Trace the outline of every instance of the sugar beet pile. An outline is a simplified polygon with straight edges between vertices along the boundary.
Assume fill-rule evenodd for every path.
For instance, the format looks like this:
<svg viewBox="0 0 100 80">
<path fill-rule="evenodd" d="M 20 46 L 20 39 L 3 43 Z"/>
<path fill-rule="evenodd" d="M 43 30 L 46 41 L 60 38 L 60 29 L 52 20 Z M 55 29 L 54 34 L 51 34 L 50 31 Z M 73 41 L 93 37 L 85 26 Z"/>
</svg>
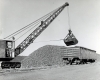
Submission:
<svg viewBox="0 0 100 80">
<path fill-rule="evenodd" d="M 57 46 L 47 45 L 45 46 L 44 46 L 38 49 L 32 53 L 27 57 L 21 61 L 22 65 L 22 67 L 28 68 L 33 67 L 47 66 L 58 65 L 63 65 L 64 64 L 62 58 L 62 52 L 61 48 L 67 48 L 63 46 Z"/>
<path fill-rule="evenodd" d="M 19 62 L 23 60 L 23 59 L 27 57 L 28 56 L 19 56 L 15 57 L 12 61 L 11 59 L 11 62 Z"/>
</svg>

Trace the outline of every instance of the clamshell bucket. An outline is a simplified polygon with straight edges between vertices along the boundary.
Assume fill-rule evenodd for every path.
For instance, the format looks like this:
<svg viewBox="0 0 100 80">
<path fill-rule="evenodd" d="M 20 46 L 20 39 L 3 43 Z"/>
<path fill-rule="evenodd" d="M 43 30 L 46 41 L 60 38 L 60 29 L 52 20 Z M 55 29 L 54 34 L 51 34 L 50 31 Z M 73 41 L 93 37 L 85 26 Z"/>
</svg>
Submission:
<svg viewBox="0 0 100 80">
<path fill-rule="evenodd" d="M 69 32 L 67 36 L 65 37 L 64 42 L 67 46 L 74 45 L 75 45 L 79 42 L 78 41 L 73 34 L 71 30 L 69 30 Z"/>
</svg>

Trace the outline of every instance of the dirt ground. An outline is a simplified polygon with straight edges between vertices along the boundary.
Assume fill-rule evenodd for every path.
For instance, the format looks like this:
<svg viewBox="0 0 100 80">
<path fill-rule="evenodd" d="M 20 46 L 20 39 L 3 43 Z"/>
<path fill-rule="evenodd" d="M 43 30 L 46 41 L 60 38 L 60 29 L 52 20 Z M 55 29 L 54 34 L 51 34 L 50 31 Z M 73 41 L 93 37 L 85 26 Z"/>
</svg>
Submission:
<svg viewBox="0 0 100 80">
<path fill-rule="evenodd" d="M 21 71 L 9 70 L 11 71 L 7 70 L 0 70 L 0 80 L 100 80 L 100 62 L 94 62 L 96 63 L 81 65 L 69 65 L 57 67 L 51 67 L 51 68 L 49 67 L 44 69 L 30 70 Z"/>
</svg>

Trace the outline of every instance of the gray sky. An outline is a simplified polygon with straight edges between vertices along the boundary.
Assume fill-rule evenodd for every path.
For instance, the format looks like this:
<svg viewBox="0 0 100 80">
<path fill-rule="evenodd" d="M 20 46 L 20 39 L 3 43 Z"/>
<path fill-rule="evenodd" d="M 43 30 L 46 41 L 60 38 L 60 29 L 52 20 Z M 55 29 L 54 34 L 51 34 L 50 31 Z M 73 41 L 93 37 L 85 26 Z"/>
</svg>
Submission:
<svg viewBox="0 0 100 80">
<path fill-rule="evenodd" d="M 97 53 L 100 53 L 100 21 L 100 0 L 0 0 L 0 38 L 3 38 L 7 36 L 25 26 L 36 20 L 41 17 L 59 7 L 65 3 L 66 2 L 70 3 L 69 4 L 69 9 L 70 23 L 72 31 L 78 40 L 80 42 L 76 45 L 79 46 L 81 46 L 89 48 L 97 51 Z M 69 26 L 68 23 L 68 15 L 67 6 L 62 12 L 49 26 L 34 42 L 38 42 L 39 43 L 34 43 L 29 46 L 21 55 L 28 55 L 35 50 L 40 47 L 46 45 L 57 45 L 66 46 L 63 41 L 58 41 L 44 42 L 40 42 L 38 41 L 43 41 L 56 40 L 63 39 L 68 33 Z M 24 36 L 20 39 L 16 41 L 16 46 L 21 43 L 21 41 L 27 37 L 31 32 L 31 30 L 29 33 Z"/>
</svg>

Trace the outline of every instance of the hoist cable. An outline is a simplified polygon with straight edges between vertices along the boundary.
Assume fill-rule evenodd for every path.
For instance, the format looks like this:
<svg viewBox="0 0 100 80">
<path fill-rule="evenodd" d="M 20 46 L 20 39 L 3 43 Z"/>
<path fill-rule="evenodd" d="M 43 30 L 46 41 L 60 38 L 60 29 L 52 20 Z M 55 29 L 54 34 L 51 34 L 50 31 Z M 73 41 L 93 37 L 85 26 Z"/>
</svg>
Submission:
<svg viewBox="0 0 100 80">
<path fill-rule="evenodd" d="M 52 11 L 50 13 L 47 14 L 46 15 L 38 19 L 39 19 L 22 28 L 21 29 L 13 33 L 12 34 L 6 37 L 4 39 L 9 38 L 9 37 L 14 35 L 14 36 L 17 35 L 18 31 L 19 33 L 22 32 L 22 30 L 24 30 L 25 28 L 27 29 L 28 28 L 33 25 L 33 23 L 35 23 L 42 20 L 46 16 L 50 15 L 52 13 L 55 12 L 58 8 Z M 20 31 L 20 32 L 19 31 Z M 14 34 L 15 34 L 15 35 Z"/>
<path fill-rule="evenodd" d="M 34 43 L 45 42 L 57 41 L 65 40 L 63 39 L 57 39 L 59 40 L 55 40 L 43 41 L 34 42 Z"/>
<path fill-rule="evenodd" d="M 6 38 L 10 38 L 8 37 L 12 38 L 9 36 L 14 36 L 18 34 L 28 28 L 32 26 L 33 23 L 36 24 L 34 23 L 41 21 L 39 20 L 43 20 L 41 19 L 45 17 L 43 15 L 43 17 L 35 21 L 26 26 L 12 34 L 6 37 Z M 48 15 L 48 14 L 47 13 L 47 15 Z M 46 16 L 46 15 L 45 14 L 45 16 Z M 19 33 L 19 31 L 20 31 L 20 32 Z M 4 39 L 5 39 L 5 38 L 4 37 Z"/>
<path fill-rule="evenodd" d="M 67 7 L 68 19 L 69 30 L 71 30 L 70 20 L 69 9 L 68 7 Z"/>
<path fill-rule="evenodd" d="M 23 34 L 18 38 L 15 40 L 15 41 L 22 37 L 23 36 L 31 30 L 36 26 L 40 23 L 37 24 L 33 27 Z M 51 16 L 54 12 L 53 10 L 53 13 L 49 15 L 45 17 L 47 17 L 46 20 L 48 17 L 49 16 Z"/>
<path fill-rule="evenodd" d="M 30 29 L 19 37 L 14 41 L 16 41 L 27 33 L 31 30 L 33 29 L 33 27 Z M 38 25 L 37 23 L 34 27 Z"/>
</svg>

